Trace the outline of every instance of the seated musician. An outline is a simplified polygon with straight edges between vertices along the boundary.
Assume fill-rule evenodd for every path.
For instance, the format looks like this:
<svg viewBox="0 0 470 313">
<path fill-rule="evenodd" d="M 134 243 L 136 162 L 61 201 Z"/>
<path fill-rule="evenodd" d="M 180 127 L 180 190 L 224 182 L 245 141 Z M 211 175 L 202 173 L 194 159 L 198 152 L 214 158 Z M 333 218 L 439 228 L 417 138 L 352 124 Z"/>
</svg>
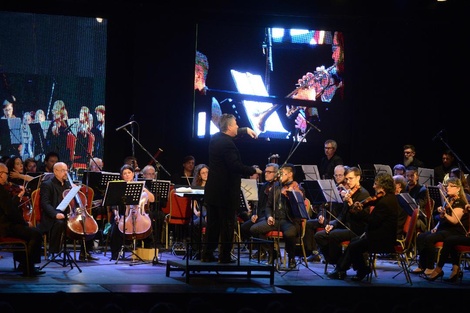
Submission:
<svg viewBox="0 0 470 313">
<path fill-rule="evenodd" d="M 326 262 L 332 264 L 336 264 L 342 254 L 342 248 L 341 243 L 344 241 L 349 241 L 353 238 L 361 236 L 364 233 L 366 225 L 364 221 L 351 214 L 350 211 L 355 201 L 361 201 L 370 196 L 369 192 L 360 184 L 362 171 L 356 167 L 349 167 L 345 172 L 345 180 L 348 186 L 347 191 L 343 197 L 343 205 L 340 213 L 337 218 L 331 219 L 329 223 L 325 226 L 325 230 L 320 231 L 315 233 L 314 238 Z M 344 279 L 345 273 L 338 272 L 338 279 Z"/>
<path fill-rule="evenodd" d="M 54 177 L 45 181 L 41 184 L 40 191 L 41 221 L 38 226 L 39 230 L 43 233 L 49 233 L 49 258 L 52 259 L 61 251 L 62 245 L 62 236 L 65 236 L 66 224 L 67 220 L 66 219 L 67 211 L 71 208 L 68 208 L 63 212 L 56 208 L 60 204 L 64 197 L 64 192 L 71 188 L 67 173 L 68 172 L 68 168 L 66 164 L 62 162 L 58 162 L 53 165 L 53 171 Z M 88 239 L 84 245 L 82 240 L 79 259 L 81 261 L 90 261 L 99 260 L 90 254 L 93 246 L 93 239 Z"/>
<path fill-rule="evenodd" d="M 254 236 L 265 240 L 267 232 L 279 230 L 282 231 L 285 242 L 285 249 L 288 255 L 289 262 L 288 266 L 292 269 L 296 267 L 295 254 L 295 249 L 296 241 L 298 237 L 300 229 L 300 223 L 294 219 L 287 192 L 293 190 L 298 191 L 302 191 L 301 187 L 294 180 L 295 168 L 293 164 L 288 163 L 281 166 L 280 171 L 281 172 L 280 181 L 275 183 L 269 194 L 266 206 L 266 218 L 265 222 L 256 223 L 250 229 Z M 269 255 L 269 263 L 273 262 L 276 255 Z M 265 251 L 269 251 L 269 247 L 265 246 Z"/>
<path fill-rule="evenodd" d="M 111 255 L 111 260 L 117 260 L 121 255 L 124 242 L 124 234 L 119 228 L 120 219 L 124 224 L 126 216 L 127 218 L 131 211 L 130 205 L 119 205 L 117 206 L 113 206 L 112 210 L 113 216 L 113 222 L 111 227 L 110 236 L 111 240 L 110 243 Z M 121 177 L 124 181 L 129 182 L 134 181 L 135 174 L 135 170 L 133 166 L 129 164 L 124 164 L 120 170 Z M 141 200 L 147 199 L 148 202 L 153 203 L 155 200 L 155 196 L 148 189 L 144 187 L 141 196 Z M 148 215 L 140 215 L 149 219 Z M 149 226 L 151 229 L 151 221 Z"/>
<path fill-rule="evenodd" d="M 322 259 L 317 249 L 318 248 L 314 237 L 315 233 L 321 228 L 324 228 L 334 217 L 338 216 L 342 208 L 343 204 L 337 202 L 327 203 L 322 204 L 318 209 L 317 217 L 307 221 L 304 239 L 304 243 L 306 251 L 310 251 L 312 252 L 308 259 L 309 262 L 318 262 Z M 334 169 L 334 176 L 335 184 L 339 192 L 345 193 L 348 188 L 345 179 L 345 171 L 346 169 L 344 165 L 337 165 Z"/>
<path fill-rule="evenodd" d="M 33 227 L 29 227 L 27 222 L 24 219 L 19 208 L 20 199 L 24 196 L 25 188 L 21 186 L 14 192 L 9 188 L 11 185 L 8 181 L 8 172 L 7 167 L 4 163 L 0 163 L 0 236 L 9 236 L 22 239 L 27 241 L 29 248 L 28 252 L 29 254 L 27 259 L 23 252 L 15 252 L 14 257 L 19 262 L 18 269 L 23 271 L 23 276 L 35 276 L 44 274 L 46 273 L 34 267 L 34 263 L 41 263 L 42 237 L 40 231 Z M 29 260 L 29 264 L 26 264 L 26 259 Z"/>
</svg>

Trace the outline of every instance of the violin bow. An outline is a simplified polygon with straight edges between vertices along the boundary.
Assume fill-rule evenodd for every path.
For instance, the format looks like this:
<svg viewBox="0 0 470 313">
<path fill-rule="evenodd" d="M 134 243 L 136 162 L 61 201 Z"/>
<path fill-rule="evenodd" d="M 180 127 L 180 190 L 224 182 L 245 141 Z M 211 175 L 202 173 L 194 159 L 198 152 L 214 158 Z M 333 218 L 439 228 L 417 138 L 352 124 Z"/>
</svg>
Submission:
<svg viewBox="0 0 470 313">
<path fill-rule="evenodd" d="M 458 217 L 449 201 L 448 201 L 446 197 L 444 197 L 444 199 L 446 203 L 449 207 L 458 221 L 458 222 L 463 228 L 465 232 L 466 234 L 467 232 L 467 230 L 461 221 L 462 220 Z M 444 195 L 442 190 L 440 188 L 439 190 L 442 196 L 443 195 Z M 445 212 L 444 213 L 445 215 Z"/>
</svg>

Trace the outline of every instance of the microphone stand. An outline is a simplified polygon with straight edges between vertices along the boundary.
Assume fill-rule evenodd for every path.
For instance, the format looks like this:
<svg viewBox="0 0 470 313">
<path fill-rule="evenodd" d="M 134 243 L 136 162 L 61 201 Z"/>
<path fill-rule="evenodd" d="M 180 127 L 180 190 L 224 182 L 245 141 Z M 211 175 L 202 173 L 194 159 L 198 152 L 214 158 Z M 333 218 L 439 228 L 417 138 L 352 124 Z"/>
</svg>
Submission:
<svg viewBox="0 0 470 313">
<path fill-rule="evenodd" d="M 470 169 L 469 168 L 461 159 L 454 151 L 450 146 L 442 137 L 439 133 L 437 136 L 442 143 L 451 151 L 457 160 L 459 164 L 460 164 L 466 169 L 467 173 L 470 173 Z"/>
<path fill-rule="evenodd" d="M 169 177 L 171 176 L 169 172 L 157 161 L 154 157 L 136 138 L 125 128 L 123 128 L 131 137 L 133 141 L 134 143 L 134 141 L 140 146 L 143 151 L 147 153 L 154 162 L 156 165 L 156 170 L 158 173 L 160 169 L 164 171 Z"/>
</svg>

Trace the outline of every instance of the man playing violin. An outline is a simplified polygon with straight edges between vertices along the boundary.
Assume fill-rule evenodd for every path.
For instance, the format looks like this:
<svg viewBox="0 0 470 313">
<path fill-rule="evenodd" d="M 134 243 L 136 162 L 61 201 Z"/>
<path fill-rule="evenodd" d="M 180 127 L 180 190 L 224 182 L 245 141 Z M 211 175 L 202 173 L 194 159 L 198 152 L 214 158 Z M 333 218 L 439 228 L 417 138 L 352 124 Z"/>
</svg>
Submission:
<svg viewBox="0 0 470 313">
<path fill-rule="evenodd" d="M 291 269 L 296 267 L 295 254 L 295 245 L 300 229 L 300 223 L 294 220 L 291 206 L 288 197 L 288 191 L 303 191 L 296 181 L 294 181 L 295 168 L 293 164 L 287 163 L 280 167 L 280 173 L 279 182 L 275 183 L 269 194 L 266 206 L 266 222 L 262 221 L 253 225 L 250 229 L 254 236 L 266 240 L 266 234 L 271 231 L 281 230 L 285 241 L 285 249 L 288 255 L 289 265 Z M 271 264 L 274 260 L 274 255 L 270 255 L 268 259 Z M 268 251 L 267 246 L 264 251 Z"/>
<path fill-rule="evenodd" d="M 9 236 L 22 239 L 28 241 L 28 256 L 29 264 L 26 264 L 26 255 L 22 252 L 15 252 L 15 258 L 19 263 L 18 269 L 23 270 L 23 276 L 36 276 L 46 273 L 34 267 L 34 263 L 41 263 L 42 236 L 39 230 L 33 227 L 29 227 L 28 223 L 24 219 L 20 207 L 20 200 L 23 196 L 25 192 L 24 187 L 18 186 L 19 191 L 14 196 L 4 187 L 8 184 L 8 171 L 7 167 L 4 163 L 0 163 L 0 236 Z"/>
<path fill-rule="evenodd" d="M 325 226 L 325 230 L 320 231 L 315 233 L 314 238 L 325 260 L 331 264 L 336 264 L 342 253 L 342 249 L 341 242 L 346 241 L 350 241 L 352 238 L 357 237 L 364 233 L 366 223 L 362 220 L 357 218 L 357 216 L 352 214 L 350 210 L 353 206 L 354 202 L 363 200 L 370 196 L 369 192 L 360 184 L 361 176 L 361 170 L 356 167 L 349 167 L 345 172 L 345 181 L 348 187 L 343 196 L 343 206 L 338 216 L 331 219 L 329 223 Z M 337 273 L 338 278 L 343 279 L 346 273 Z"/>
<path fill-rule="evenodd" d="M 375 178 L 373 187 L 375 191 L 375 196 L 369 197 L 361 201 L 355 201 L 351 210 L 352 215 L 363 221 L 367 224 L 364 235 L 359 237 L 353 238 L 340 259 L 334 272 L 327 276 L 334 279 L 340 278 L 334 273 L 345 272 L 352 266 L 358 273 L 351 279 L 354 281 L 362 281 L 371 271 L 364 258 L 364 253 L 390 253 L 394 252 L 394 246 L 396 242 L 396 234 L 398 219 L 398 213 L 402 210 L 395 195 L 395 184 L 391 175 L 387 173 L 379 173 Z"/>
<path fill-rule="evenodd" d="M 40 189 L 41 222 L 37 226 L 42 233 L 49 233 L 49 255 L 51 259 L 55 257 L 53 256 L 61 251 L 62 237 L 65 239 L 66 216 L 68 208 L 63 212 L 57 208 L 60 203 L 63 199 L 64 192 L 71 188 L 68 178 L 68 166 L 63 162 L 58 162 L 53 165 L 53 171 L 54 177 L 43 182 Z M 99 260 L 91 256 L 88 252 L 92 250 L 93 242 L 92 240 L 86 240 L 86 246 L 81 245 L 80 258 L 81 261 L 86 261 Z"/>
</svg>

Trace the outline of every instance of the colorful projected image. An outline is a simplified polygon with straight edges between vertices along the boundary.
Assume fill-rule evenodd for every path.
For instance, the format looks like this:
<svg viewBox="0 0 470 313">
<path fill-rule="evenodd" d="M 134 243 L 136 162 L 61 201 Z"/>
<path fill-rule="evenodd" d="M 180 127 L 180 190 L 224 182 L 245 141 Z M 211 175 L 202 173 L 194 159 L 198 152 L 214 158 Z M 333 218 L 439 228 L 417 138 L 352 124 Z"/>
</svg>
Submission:
<svg viewBox="0 0 470 313">
<path fill-rule="evenodd" d="M 262 28 L 227 25 L 218 26 L 203 24 L 198 26 L 195 74 L 195 138 L 205 138 L 217 131 L 217 118 L 223 113 L 231 113 L 235 115 L 240 125 L 250 127 L 257 132 L 258 136 L 267 140 L 276 139 L 285 139 L 297 141 L 306 141 L 305 135 L 309 127 L 321 124 L 321 112 L 327 110 L 332 106 L 342 105 L 344 101 L 344 42 L 343 33 L 339 31 L 273 28 Z"/>
</svg>

